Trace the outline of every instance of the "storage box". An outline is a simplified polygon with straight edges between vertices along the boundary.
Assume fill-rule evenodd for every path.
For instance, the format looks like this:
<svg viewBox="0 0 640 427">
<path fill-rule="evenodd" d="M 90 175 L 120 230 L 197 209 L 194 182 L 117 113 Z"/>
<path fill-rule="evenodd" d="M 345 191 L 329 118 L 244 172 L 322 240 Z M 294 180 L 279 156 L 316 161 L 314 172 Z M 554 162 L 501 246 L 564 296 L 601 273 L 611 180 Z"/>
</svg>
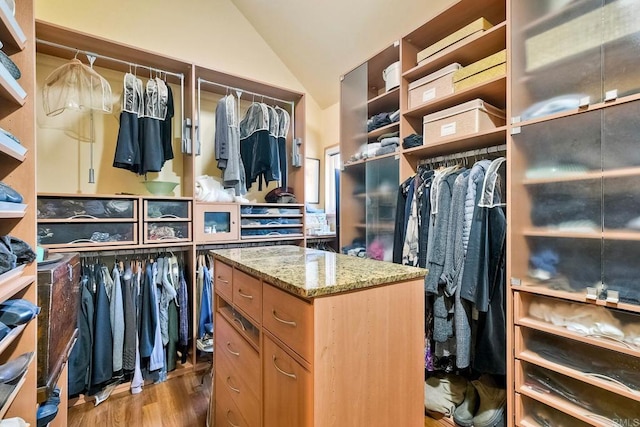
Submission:
<svg viewBox="0 0 640 427">
<path fill-rule="evenodd" d="M 408 85 L 409 95 L 408 107 L 411 109 L 419 106 L 437 98 L 451 94 L 454 90 L 453 83 L 453 74 L 462 67 L 459 63 L 454 63 L 416 81 L 412 82 Z"/>
<path fill-rule="evenodd" d="M 497 77 L 506 75 L 506 49 L 496 53 L 471 64 L 456 71 L 453 75 L 453 85 L 454 91 L 459 91 L 467 88 L 487 81 Z"/>
<path fill-rule="evenodd" d="M 492 129 L 506 125 L 505 115 L 504 111 L 497 108 L 486 103 L 480 99 L 476 99 L 471 101 L 437 112 L 424 116 L 423 121 L 423 129 L 424 145 L 429 145 L 439 141 L 457 136 L 467 135 Z"/>
<path fill-rule="evenodd" d="M 53 390 L 71 351 L 77 335 L 77 315 L 80 297 L 80 265 L 78 252 L 61 255 L 51 253 L 48 257 L 61 256 L 60 260 L 49 264 L 39 263 L 38 268 L 37 293 L 38 301 L 41 311 L 38 317 L 37 328 L 38 343 L 37 352 L 37 372 L 38 402 L 42 402 Z"/>
<path fill-rule="evenodd" d="M 454 50 L 468 37 L 477 33 L 485 31 L 491 28 L 493 25 L 484 18 L 478 18 L 478 19 L 428 47 L 417 53 L 417 62 L 418 64 L 435 54 L 445 50 Z"/>
</svg>

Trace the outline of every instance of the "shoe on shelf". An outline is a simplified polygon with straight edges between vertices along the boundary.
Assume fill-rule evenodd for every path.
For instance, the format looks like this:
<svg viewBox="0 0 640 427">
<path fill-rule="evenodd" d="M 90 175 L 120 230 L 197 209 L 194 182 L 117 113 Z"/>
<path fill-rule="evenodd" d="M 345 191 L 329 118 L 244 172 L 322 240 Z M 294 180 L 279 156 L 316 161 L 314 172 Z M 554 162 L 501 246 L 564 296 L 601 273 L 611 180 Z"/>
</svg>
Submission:
<svg viewBox="0 0 640 427">
<path fill-rule="evenodd" d="M 502 422 L 506 406 L 506 390 L 498 386 L 490 375 L 483 375 L 477 380 L 472 381 L 473 385 L 478 392 L 479 402 L 479 407 L 473 419 L 473 427 L 494 427 Z"/>
<path fill-rule="evenodd" d="M 0 201 L 3 201 L 13 203 L 22 203 L 23 199 L 22 195 L 8 185 L 1 181 L 0 182 Z"/>
<path fill-rule="evenodd" d="M 197 339 L 196 344 L 198 349 L 201 351 L 209 353 L 213 353 L 213 338 L 211 337 L 205 336 L 205 337 Z"/>
<path fill-rule="evenodd" d="M 464 399 L 460 405 L 454 409 L 453 418 L 456 425 L 464 427 L 474 427 L 474 416 L 478 408 L 478 394 L 472 382 L 468 381 Z"/>
</svg>

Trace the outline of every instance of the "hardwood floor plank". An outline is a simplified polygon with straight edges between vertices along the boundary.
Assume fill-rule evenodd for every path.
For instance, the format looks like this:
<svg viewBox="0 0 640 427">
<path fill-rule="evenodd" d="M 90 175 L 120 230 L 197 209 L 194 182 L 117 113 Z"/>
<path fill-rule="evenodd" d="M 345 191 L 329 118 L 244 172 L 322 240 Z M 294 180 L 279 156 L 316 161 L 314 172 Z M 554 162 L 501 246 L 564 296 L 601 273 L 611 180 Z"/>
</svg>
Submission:
<svg viewBox="0 0 640 427">
<path fill-rule="evenodd" d="M 202 373 L 192 373 L 174 378 L 160 384 L 145 386 L 144 390 L 139 395 L 132 395 L 128 392 L 113 395 L 96 407 L 93 403 L 87 403 L 69 408 L 68 419 L 68 427 L 104 426 L 115 427 L 135 426 L 148 427 L 204 427 L 206 423 L 206 416 L 209 399 L 209 382 L 205 380 L 205 385 L 201 385 Z"/>
</svg>

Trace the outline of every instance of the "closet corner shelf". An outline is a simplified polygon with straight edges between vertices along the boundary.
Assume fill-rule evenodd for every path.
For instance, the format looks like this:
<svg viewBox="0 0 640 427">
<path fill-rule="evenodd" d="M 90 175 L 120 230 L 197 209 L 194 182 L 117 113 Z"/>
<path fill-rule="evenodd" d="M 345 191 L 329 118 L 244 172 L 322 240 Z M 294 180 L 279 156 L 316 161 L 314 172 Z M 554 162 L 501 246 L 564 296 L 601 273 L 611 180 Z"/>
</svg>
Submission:
<svg viewBox="0 0 640 427">
<path fill-rule="evenodd" d="M 389 91 L 381 94 L 367 101 L 368 107 L 368 117 L 381 112 L 393 112 L 399 108 L 400 89 L 397 87 Z"/>
<path fill-rule="evenodd" d="M 427 158 L 480 148 L 485 148 L 493 145 L 504 144 L 507 134 L 505 125 L 497 128 L 482 132 L 446 139 L 433 144 L 420 146 L 402 151 L 405 155 L 420 158 Z"/>
<path fill-rule="evenodd" d="M 11 280 L 7 280 L 0 288 L 0 302 L 6 301 L 11 297 L 36 281 L 36 277 L 31 275 L 27 276 L 21 276 L 15 279 Z"/>
<path fill-rule="evenodd" d="M 504 108 L 506 103 L 506 76 L 501 76 L 473 86 L 466 89 L 437 99 L 409 110 L 402 114 L 405 116 L 421 119 L 427 114 L 445 109 L 473 99 L 479 98 L 498 108 Z"/>
<path fill-rule="evenodd" d="M 446 50 L 433 56 L 422 64 L 418 65 L 403 73 L 402 77 L 411 82 L 416 80 L 453 63 L 457 62 L 464 66 L 468 65 L 506 48 L 506 21 L 504 21 L 484 32 L 468 37 L 466 42 L 457 49 L 450 51 Z"/>
<path fill-rule="evenodd" d="M 520 326 L 544 332 L 561 337 L 593 345 L 593 346 L 603 348 L 617 352 L 620 352 L 635 357 L 640 357 L 640 348 L 634 348 L 627 345 L 603 338 L 596 338 L 576 333 L 561 327 L 558 327 L 540 320 L 526 317 L 515 320 L 515 324 Z"/>
<path fill-rule="evenodd" d="M 613 382 L 588 375 L 578 370 L 555 363 L 545 359 L 534 352 L 529 350 L 524 350 L 516 356 L 518 359 L 534 365 L 542 367 L 549 370 L 574 379 L 606 390 L 615 394 L 635 400 L 640 399 L 640 392 L 626 388 Z"/>
<path fill-rule="evenodd" d="M 392 132 L 398 130 L 399 128 L 399 122 L 395 122 L 376 129 L 367 133 L 367 139 L 370 140 L 378 137 L 386 133 Z"/>
<path fill-rule="evenodd" d="M 6 54 L 11 54 L 24 49 L 27 38 L 19 24 L 9 9 L 8 5 L 4 1 L 0 3 L 0 38 L 7 49 Z"/>
<path fill-rule="evenodd" d="M 401 153 L 398 151 L 393 151 L 395 152 L 387 153 L 382 155 L 370 157 L 352 162 L 347 164 L 342 165 L 345 169 L 348 168 L 366 164 L 367 162 L 371 162 L 389 157 L 397 156 Z"/>
</svg>

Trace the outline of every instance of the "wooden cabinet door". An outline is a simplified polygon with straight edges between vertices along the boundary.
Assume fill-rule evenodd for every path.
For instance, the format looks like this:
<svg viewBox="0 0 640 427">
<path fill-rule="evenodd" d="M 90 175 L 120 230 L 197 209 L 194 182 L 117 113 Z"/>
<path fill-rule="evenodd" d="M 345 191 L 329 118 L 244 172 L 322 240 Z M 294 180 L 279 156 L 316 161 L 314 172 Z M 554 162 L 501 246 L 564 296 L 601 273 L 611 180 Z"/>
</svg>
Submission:
<svg viewBox="0 0 640 427">
<path fill-rule="evenodd" d="M 264 339 L 263 369 L 264 381 L 264 400 L 263 404 L 264 410 L 264 427 L 306 427 L 312 425 L 312 403 L 311 374 L 279 347 L 265 334 Z"/>
</svg>

